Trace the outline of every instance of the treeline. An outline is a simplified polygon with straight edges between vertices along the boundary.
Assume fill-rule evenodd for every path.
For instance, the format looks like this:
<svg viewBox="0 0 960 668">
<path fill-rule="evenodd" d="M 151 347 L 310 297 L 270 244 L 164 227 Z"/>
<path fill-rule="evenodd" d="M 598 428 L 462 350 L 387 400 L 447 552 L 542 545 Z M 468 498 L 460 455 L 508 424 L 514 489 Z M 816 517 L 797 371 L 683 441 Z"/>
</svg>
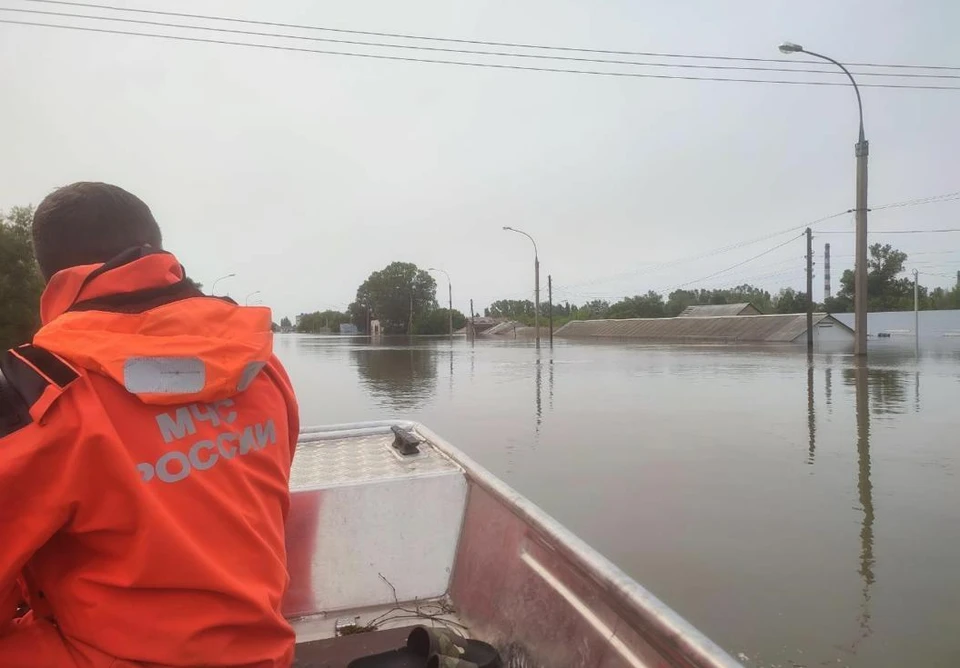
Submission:
<svg viewBox="0 0 960 668">
<path fill-rule="evenodd" d="M 439 307 L 436 297 L 437 283 L 430 274 L 411 263 L 394 262 L 384 268 L 374 272 L 358 287 L 355 301 L 349 305 L 346 312 L 331 310 L 302 314 L 297 318 L 296 331 L 304 333 L 339 333 L 341 324 L 353 323 L 361 333 L 367 333 L 371 320 L 378 320 L 384 334 L 401 334 L 432 335 L 449 333 L 449 309 Z M 468 318 L 458 310 L 453 310 L 453 326 L 455 330 L 463 328 Z"/>
<path fill-rule="evenodd" d="M 0 349 L 6 349 L 29 341 L 39 326 L 39 301 L 44 283 L 34 256 L 31 233 L 33 207 L 15 207 L 5 214 L 0 210 Z"/>
<path fill-rule="evenodd" d="M 914 310 L 914 281 L 912 276 L 905 274 L 907 254 L 887 244 L 874 244 L 869 247 L 867 289 L 869 311 L 893 311 Z M 960 283 L 949 290 L 939 287 L 930 290 L 925 286 L 919 285 L 919 309 L 924 310 L 937 310 L 960 309 Z M 830 312 L 853 312 L 854 282 L 854 274 L 852 270 L 845 270 L 840 278 L 841 288 L 835 297 L 825 300 L 824 309 Z"/>
<path fill-rule="evenodd" d="M 603 300 L 594 300 L 578 305 L 567 302 L 552 305 L 555 327 L 572 320 L 676 317 L 689 306 L 750 303 L 764 313 L 805 313 L 807 301 L 805 291 L 787 287 L 772 295 L 761 287 L 745 284 L 726 289 L 696 290 L 678 289 L 664 296 L 654 291 L 621 299 L 613 303 Z M 908 254 L 886 245 L 874 244 L 869 249 L 868 272 L 868 309 L 873 312 L 907 310 L 914 309 L 914 284 L 912 276 L 904 274 Z M 497 300 L 484 310 L 485 316 L 515 320 L 528 325 L 534 322 L 534 303 L 530 300 Z M 960 285 L 947 289 L 938 287 L 931 290 L 921 284 L 918 289 L 920 310 L 960 309 Z M 852 270 L 846 270 L 840 278 L 840 289 L 836 295 L 814 306 L 815 310 L 836 313 L 853 311 L 854 275 Z M 550 309 L 549 303 L 543 302 L 540 309 L 542 325 Z"/>
<path fill-rule="evenodd" d="M 806 295 L 788 287 L 773 297 L 767 290 L 751 285 L 745 284 L 727 289 L 697 290 L 675 290 L 666 297 L 654 291 L 649 291 L 645 294 L 624 298 L 614 303 L 604 300 L 595 300 L 578 305 L 565 302 L 552 305 L 555 327 L 571 320 L 645 318 L 675 317 L 689 306 L 750 303 L 765 313 L 800 313 L 806 309 Z M 484 310 L 485 316 L 515 320 L 531 325 L 535 318 L 533 300 L 497 300 Z M 544 301 L 541 305 L 541 325 L 551 306 Z"/>
</svg>

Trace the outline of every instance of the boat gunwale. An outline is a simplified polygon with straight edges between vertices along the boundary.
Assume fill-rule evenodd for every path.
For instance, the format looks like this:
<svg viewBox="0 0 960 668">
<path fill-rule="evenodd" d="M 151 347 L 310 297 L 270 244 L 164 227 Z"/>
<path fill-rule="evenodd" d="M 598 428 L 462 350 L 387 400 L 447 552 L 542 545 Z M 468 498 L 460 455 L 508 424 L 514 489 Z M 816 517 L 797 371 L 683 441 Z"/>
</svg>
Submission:
<svg viewBox="0 0 960 668">
<path fill-rule="evenodd" d="M 415 430 L 435 447 L 462 467 L 469 482 L 475 483 L 501 501 L 514 514 L 541 534 L 574 565 L 599 586 L 620 609 L 620 613 L 655 649 L 662 650 L 668 638 L 674 652 L 678 651 L 691 666 L 711 668 L 743 668 L 728 653 L 622 570 L 531 501 L 505 483 L 462 451 L 419 422 L 398 419 L 336 424 L 322 427 L 307 427 L 300 431 L 301 441 L 306 443 L 390 432 L 392 426 Z"/>
</svg>

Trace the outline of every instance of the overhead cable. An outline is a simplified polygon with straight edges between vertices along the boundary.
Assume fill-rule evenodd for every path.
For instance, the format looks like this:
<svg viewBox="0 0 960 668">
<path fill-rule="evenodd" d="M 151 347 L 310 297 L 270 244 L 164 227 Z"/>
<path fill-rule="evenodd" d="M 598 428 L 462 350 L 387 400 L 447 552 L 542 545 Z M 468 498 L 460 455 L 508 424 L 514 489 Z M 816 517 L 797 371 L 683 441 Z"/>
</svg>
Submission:
<svg viewBox="0 0 960 668">
<path fill-rule="evenodd" d="M 0 7 L 0 11 L 86 20 L 113 22 L 166 28 L 196 30 L 225 34 L 339 44 L 343 45 L 457 54 L 463 55 L 573 62 L 637 67 L 727 71 L 737 71 L 812 74 L 846 77 L 844 72 L 834 69 L 829 70 L 791 67 L 774 67 L 750 65 L 729 65 L 658 62 L 549 55 L 541 53 L 510 52 L 428 46 L 412 44 L 363 41 L 216 27 L 207 25 L 194 25 L 170 22 L 54 11 L 33 10 L 20 8 Z M 960 79 L 960 73 L 948 74 L 877 72 L 853 72 L 856 76 L 867 77 L 942 79 Z M 845 80 L 842 85 L 850 85 Z"/>
<path fill-rule="evenodd" d="M 233 46 L 281 51 L 418 63 L 425 63 L 477 68 L 557 73 L 609 77 L 672 80 L 700 81 L 802 86 L 850 86 L 848 82 L 776 79 L 722 77 L 593 70 L 520 65 L 501 63 L 437 59 L 390 55 L 382 53 L 367 53 L 307 48 L 273 44 L 264 44 L 179 35 L 162 34 L 40 22 L 0 19 L 0 24 L 16 25 L 156 39 Z M 875 83 L 863 83 L 859 87 L 893 89 L 934 90 L 960 91 L 960 86 L 921 84 Z"/>
<path fill-rule="evenodd" d="M 245 24 L 281 28 L 317 31 L 400 39 L 540 50 L 614 55 L 746 62 L 808 64 L 829 67 L 818 60 L 800 60 L 781 58 L 761 58 L 624 50 L 587 48 L 531 43 L 476 40 L 391 32 L 356 30 L 323 26 L 248 19 L 233 17 L 128 7 L 113 5 L 62 0 L 23 0 L 36 4 L 54 5 L 151 15 Z M 865 62 L 847 62 L 846 66 L 901 69 L 960 71 L 960 66 L 921 65 L 896 63 L 892 64 Z"/>
</svg>

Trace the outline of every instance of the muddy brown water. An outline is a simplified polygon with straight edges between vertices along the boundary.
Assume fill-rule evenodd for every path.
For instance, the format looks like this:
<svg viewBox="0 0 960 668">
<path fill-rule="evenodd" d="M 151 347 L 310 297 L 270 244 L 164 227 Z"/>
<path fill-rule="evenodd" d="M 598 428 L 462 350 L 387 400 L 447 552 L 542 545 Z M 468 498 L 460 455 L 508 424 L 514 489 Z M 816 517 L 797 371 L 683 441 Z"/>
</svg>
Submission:
<svg viewBox="0 0 960 668">
<path fill-rule="evenodd" d="M 865 366 L 844 354 L 807 356 L 802 348 L 683 347 L 561 342 L 536 349 L 532 342 L 388 338 L 375 342 L 359 337 L 279 335 L 275 347 L 297 386 L 304 425 L 402 417 L 424 422 L 552 514 L 748 666 L 960 666 L 960 429 L 960 340 L 916 354 L 911 345 L 875 350 Z"/>
</svg>

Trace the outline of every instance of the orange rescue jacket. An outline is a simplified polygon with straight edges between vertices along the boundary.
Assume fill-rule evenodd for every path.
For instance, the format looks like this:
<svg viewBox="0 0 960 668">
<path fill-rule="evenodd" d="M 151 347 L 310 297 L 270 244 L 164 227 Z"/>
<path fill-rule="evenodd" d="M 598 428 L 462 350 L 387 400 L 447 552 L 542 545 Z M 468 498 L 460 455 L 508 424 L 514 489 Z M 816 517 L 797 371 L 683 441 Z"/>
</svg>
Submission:
<svg viewBox="0 0 960 668">
<path fill-rule="evenodd" d="M 241 307 L 227 300 L 203 296 L 186 280 L 181 266 L 171 254 L 136 248 L 111 263 L 71 268 L 54 275 L 42 296 L 42 327 L 32 344 L 0 354 L 0 666 L 7 668 L 99 668 L 189 666 L 287 668 L 292 662 L 295 635 L 280 610 L 288 580 L 283 527 L 289 504 L 288 479 L 299 428 L 296 402 L 288 376 L 273 355 L 270 310 Z"/>
</svg>

